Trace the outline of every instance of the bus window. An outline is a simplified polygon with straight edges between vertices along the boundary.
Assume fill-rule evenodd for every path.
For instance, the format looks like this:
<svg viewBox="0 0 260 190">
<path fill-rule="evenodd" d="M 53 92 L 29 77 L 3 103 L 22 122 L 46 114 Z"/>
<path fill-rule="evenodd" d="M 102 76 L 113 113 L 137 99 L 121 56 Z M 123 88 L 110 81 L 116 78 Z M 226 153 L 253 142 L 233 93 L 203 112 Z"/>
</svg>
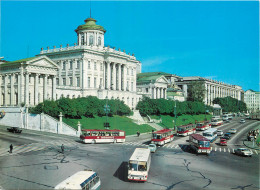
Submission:
<svg viewBox="0 0 260 190">
<path fill-rule="evenodd" d="M 139 171 L 137 170 L 138 164 L 135 162 L 134 162 L 130 161 L 129 164 L 129 170 L 135 171 Z"/>
<path fill-rule="evenodd" d="M 97 136 L 97 132 L 96 131 L 92 131 L 91 136 Z"/>
<path fill-rule="evenodd" d="M 156 139 L 157 134 L 153 133 L 152 136 L 153 134 L 153 139 Z"/>
<path fill-rule="evenodd" d="M 146 171 L 147 169 L 147 163 L 145 162 L 139 162 L 138 165 L 138 171 Z"/>
<path fill-rule="evenodd" d="M 115 136 L 119 136 L 119 132 L 112 132 L 112 135 Z"/>
<path fill-rule="evenodd" d="M 105 136 L 111 136 L 111 132 L 105 132 Z"/>
<path fill-rule="evenodd" d="M 119 132 L 120 137 L 121 136 L 124 136 L 124 132 Z"/>
<path fill-rule="evenodd" d="M 160 134 L 158 134 L 157 137 L 157 139 L 161 139 L 162 138 Z"/>
</svg>

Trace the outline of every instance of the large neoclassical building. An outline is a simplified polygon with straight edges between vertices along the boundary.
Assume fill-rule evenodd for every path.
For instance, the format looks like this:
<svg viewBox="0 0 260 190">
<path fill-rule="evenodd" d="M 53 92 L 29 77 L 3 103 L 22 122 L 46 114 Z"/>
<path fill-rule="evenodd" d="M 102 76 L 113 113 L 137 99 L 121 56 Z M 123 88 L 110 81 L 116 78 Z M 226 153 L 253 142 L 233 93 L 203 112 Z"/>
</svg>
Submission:
<svg viewBox="0 0 260 190">
<path fill-rule="evenodd" d="M 137 74 L 141 72 L 141 64 L 133 54 L 127 53 L 123 50 L 104 46 L 104 35 L 106 31 L 102 26 L 96 24 L 96 20 L 92 18 L 88 18 L 83 25 L 78 26 L 75 31 L 77 34 L 77 43 L 71 46 L 47 48 L 45 51 L 42 47 L 40 54 L 35 57 L 9 62 L 0 62 L 0 69 L 1 79 L 0 105 L 18 105 L 22 103 L 33 106 L 46 99 L 58 99 L 62 97 L 75 98 L 77 97 L 96 96 L 101 99 L 119 99 L 124 101 L 130 108 L 134 108 L 142 96 L 136 93 L 136 82 Z"/>
</svg>

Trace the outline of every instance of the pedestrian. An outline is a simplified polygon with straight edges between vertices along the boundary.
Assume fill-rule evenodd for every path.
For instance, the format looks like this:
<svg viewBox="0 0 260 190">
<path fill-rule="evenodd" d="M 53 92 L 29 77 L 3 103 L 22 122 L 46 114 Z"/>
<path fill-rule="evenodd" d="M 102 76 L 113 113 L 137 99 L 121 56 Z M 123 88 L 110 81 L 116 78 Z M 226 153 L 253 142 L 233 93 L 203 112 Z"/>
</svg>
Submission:
<svg viewBox="0 0 260 190">
<path fill-rule="evenodd" d="M 139 137 L 140 136 L 140 132 L 138 130 L 137 132 L 137 136 Z"/>
<path fill-rule="evenodd" d="M 62 153 L 64 153 L 64 145 L 62 143 L 61 148 Z"/>
<path fill-rule="evenodd" d="M 10 146 L 10 150 L 9 153 L 12 153 L 13 147 L 12 143 Z"/>
</svg>

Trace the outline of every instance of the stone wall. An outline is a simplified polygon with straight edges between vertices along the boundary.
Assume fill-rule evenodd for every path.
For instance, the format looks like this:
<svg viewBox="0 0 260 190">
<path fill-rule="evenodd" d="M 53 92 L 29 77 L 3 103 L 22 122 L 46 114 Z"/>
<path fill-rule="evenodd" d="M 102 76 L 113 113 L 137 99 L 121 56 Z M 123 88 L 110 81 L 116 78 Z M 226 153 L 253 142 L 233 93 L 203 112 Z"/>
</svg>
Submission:
<svg viewBox="0 0 260 190">
<path fill-rule="evenodd" d="M 62 122 L 55 119 L 48 115 L 41 113 L 43 114 L 31 114 L 26 112 L 26 108 L 14 107 L 0 107 L 0 112 L 5 112 L 5 113 L 4 117 L 0 118 L 0 125 L 3 125 L 13 127 L 18 127 L 31 130 L 34 130 L 47 132 L 59 134 L 63 134 L 73 136 L 79 136 L 81 132 L 79 132 L 70 126 Z"/>
</svg>

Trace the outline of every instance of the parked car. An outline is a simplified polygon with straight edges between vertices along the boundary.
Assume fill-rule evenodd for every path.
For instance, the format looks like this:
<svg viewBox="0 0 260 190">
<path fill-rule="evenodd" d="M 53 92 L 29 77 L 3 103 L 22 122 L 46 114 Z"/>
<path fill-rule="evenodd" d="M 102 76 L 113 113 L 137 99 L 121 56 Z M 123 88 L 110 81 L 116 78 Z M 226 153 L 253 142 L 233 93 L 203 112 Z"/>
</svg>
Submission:
<svg viewBox="0 0 260 190">
<path fill-rule="evenodd" d="M 223 137 L 221 137 L 225 139 L 228 140 L 231 138 L 231 134 L 229 133 L 225 133 Z"/>
<path fill-rule="evenodd" d="M 251 157 L 253 153 L 252 152 L 250 149 L 246 148 L 237 148 L 239 149 L 235 149 L 234 153 L 235 151 L 235 154 L 243 156 L 250 156 Z"/>
<path fill-rule="evenodd" d="M 227 140 L 225 138 L 221 138 L 220 141 L 220 145 L 225 146 L 227 146 Z"/>
<path fill-rule="evenodd" d="M 149 144 L 148 149 L 150 149 L 150 151 L 154 153 L 155 152 L 157 148 L 155 144 Z"/>
<path fill-rule="evenodd" d="M 10 132 L 16 133 L 20 133 L 23 131 L 18 127 L 10 127 L 12 128 L 8 128 L 6 129 Z"/>
<path fill-rule="evenodd" d="M 246 120 L 242 119 L 241 118 L 240 123 L 245 123 L 245 121 Z"/>
<path fill-rule="evenodd" d="M 233 128 L 228 131 L 228 132 L 232 134 L 234 134 L 238 131 L 237 130 Z"/>
<path fill-rule="evenodd" d="M 222 136 L 223 135 L 223 131 L 221 130 L 217 130 L 217 134 L 218 136 Z"/>
</svg>

